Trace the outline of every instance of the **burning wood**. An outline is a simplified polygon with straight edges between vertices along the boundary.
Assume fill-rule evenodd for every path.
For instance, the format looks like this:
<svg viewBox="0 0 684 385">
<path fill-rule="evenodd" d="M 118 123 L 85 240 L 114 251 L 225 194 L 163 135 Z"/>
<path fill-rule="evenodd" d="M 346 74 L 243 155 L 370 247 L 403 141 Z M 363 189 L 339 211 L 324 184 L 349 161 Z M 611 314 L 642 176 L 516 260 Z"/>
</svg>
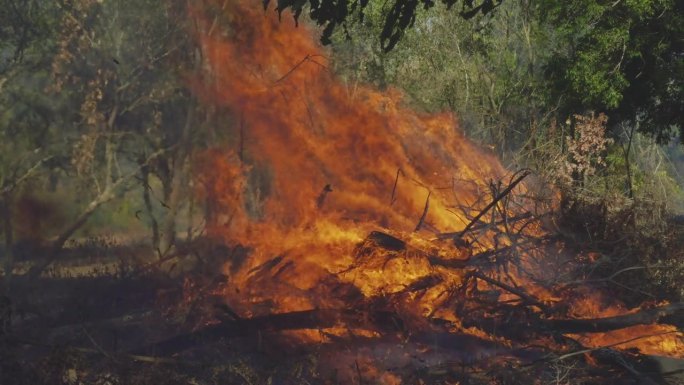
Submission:
<svg viewBox="0 0 684 385">
<path fill-rule="evenodd" d="M 88 0 L 65 8 L 61 36 L 47 46 L 60 48 L 50 70 L 41 71 L 40 84 L 53 80 L 70 88 L 53 108 L 41 103 L 18 103 L 21 109 L 7 114 L 7 128 L 20 115 L 30 119 L 15 127 L 22 132 L 44 116 L 22 112 L 35 104 L 45 110 L 66 111 L 67 103 L 80 102 L 64 122 L 76 122 L 66 146 L 55 147 L 55 154 L 73 146 L 74 159 L 47 157 L 17 175 L 27 161 L 19 159 L 1 189 L 6 291 L 0 294 L 0 362 L 18 353 L 32 359 L 39 350 L 57 350 L 59 344 L 118 365 L 126 361 L 184 365 L 206 356 L 218 363 L 205 373 L 253 357 L 263 365 L 274 357 L 311 356 L 311 373 L 329 372 L 315 384 L 372 384 L 539 383 L 542 374 L 578 367 L 592 383 L 634 378 L 645 384 L 662 380 L 650 372 L 649 354 L 684 360 L 684 303 L 668 303 L 654 296 L 646 304 L 635 298 L 629 307 L 615 298 L 609 286 L 640 267 L 626 267 L 604 277 L 579 274 L 574 249 L 557 234 L 546 230 L 540 218 L 552 217 L 554 211 L 538 212 L 528 196 L 529 169 L 510 172 L 491 154 L 467 139 L 451 113 L 430 114 L 411 110 L 399 92 L 339 81 L 327 63 L 329 56 L 306 27 L 272 17 L 247 0 L 205 0 L 154 8 L 159 15 L 147 19 L 145 64 L 108 59 L 109 69 L 93 70 L 101 51 L 95 43 L 112 34 L 101 23 L 100 10 L 119 13 L 113 3 L 86 11 Z M 40 260 L 16 256 L 12 217 L 23 214 L 11 206 L 15 192 L 43 186 L 38 170 L 50 171 L 50 186 L 74 170 L 79 182 L 65 184 L 69 194 L 92 182 L 91 200 L 67 228 L 56 234 Z M 107 260 L 115 278 L 69 276 L 83 267 L 65 264 L 71 240 L 104 204 L 129 194 L 134 186 L 141 187 L 142 201 L 115 209 L 116 223 L 132 207 L 136 225 L 125 231 L 127 237 L 141 229 L 152 230 L 145 257 Z M 44 313 L 27 311 L 13 296 L 31 278 L 42 303 L 70 304 L 67 310 L 54 306 Z M 187 39 L 156 49 L 157 43 L 182 36 L 163 15 L 181 13 L 186 10 L 195 47 Z M 39 145 L 56 141 L 28 135 L 19 147 Z M 232 383 L 260 383 L 238 369 L 240 378 Z M 58 377 L 59 382 L 90 383 L 67 374 Z M 10 94 L 16 93 L 31 73 L 22 73 Z M 262 383 L 298 383 L 269 375 Z M 62 267 L 62 277 L 50 277 L 48 266 Z M 328 1 L 345 14 L 348 1 Z M 278 13 L 296 2 L 278 1 Z M 582 169 L 565 165 L 568 173 L 582 174 Z M 412 9 L 418 2 L 394 1 Z M 104 267 L 104 257 L 87 266 Z M 106 288 L 101 296 L 92 294 L 99 285 Z M 44 49 L 29 49 L 32 60 Z M 174 76 L 183 72 L 186 89 Z M 131 259 L 138 263 L 134 272 L 127 269 Z M 182 224 L 188 229 L 185 238 L 178 231 Z M 135 12 L 122 13 L 124 24 Z"/>
<path fill-rule="evenodd" d="M 521 170 L 519 174 L 505 189 L 495 196 L 493 200 L 474 217 L 459 234 L 459 237 L 462 238 L 480 219 L 483 216 L 492 208 L 497 205 L 500 201 L 513 191 L 514 188 L 526 177 L 530 174 L 530 170 Z"/>
<path fill-rule="evenodd" d="M 555 234 L 549 234 L 523 197 L 529 169 L 510 174 L 496 159 L 465 138 L 450 114 L 427 116 L 405 108 L 400 95 L 359 86 L 352 93 L 319 62 L 327 56 L 304 28 L 280 22 L 237 0 L 216 9 L 232 11 L 241 17 L 230 17 L 230 33 L 199 34 L 204 78 L 193 79 L 194 91 L 218 108 L 239 112 L 237 157 L 215 149 L 203 155 L 209 160 L 197 169 L 198 192 L 207 203 L 207 239 L 222 246 L 219 262 L 198 285 L 189 277 L 180 284 L 183 295 L 173 306 L 181 315 L 176 336 L 160 332 L 156 341 L 125 348 L 138 358 L 141 354 L 184 355 L 234 342 L 233 347 L 261 352 L 267 344 L 281 352 L 303 350 L 321 357 L 321 368 L 339 370 L 343 383 L 390 380 L 424 384 L 422 372 L 438 378 L 434 383 L 468 382 L 484 373 L 518 373 L 533 381 L 540 362 L 573 361 L 587 371 L 599 364 L 611 367 L 598 379 L 643 375 L 639 363 L 647 353 L 684 357 L 684 342 L 679 331 L 684 304 L 678 303 L 628 309 L 603 298 L 589 282 L 570 287 L 548 278 L 546 259 L 567 252 Z M 198 31 L 215 29 L 216 16 L 194 8 Z M 106 356 L 115 357 L 88 328 L 84 340 Z M 277 35 L 280 48 L 265 43 L 263 39 Z M 633 331 L 652 337 L 634 340 Z M 405 376 L 396 376 L 397 368 L 405 368 Z M 463 181 L 446 187 L 444 181 Z M 581 287 L 589 294 L 580 298 Z M 559 271 L 568 263 L 557 263 Z"/>
<path fill-rule="evenodd" d="M 506 282 L 505 275 L 499 276 L 485 265 L 470 263 L 468 259 L 458 261 L 438 254 L 445 251 L 438 248 L 428 249 L 414 246 L 420 239 L 406 240 L 386 232 L 373 231 L 355 247 L 355 259 L 349 268 L 337 273 L 338 280 L 320 281 L 321 285 L 332 287 L 342 284 L 343 277 L 360 270 L 377 269 L 389 272 L 394 268 L 391 264 L 404 264 L 410 261 L 423 260 L 434 267 L 431 273 L 406 280 L 402 288 L 370 295 L 341 296 L 343 307 L 274 312 L 254 316 L 244 315 L 231 306 L 220 305 L 227 317 L 218 317 L 218 322 L 133 351 L 134 355 L 157 353 L 172 354 L 196 348 L 207 341 L 238 339 L 261 339 L 265 334 L 277 340 L 282 333 L 299 332 L 307 336 L 300 341 L 303 345 L 340 346 L 377 346 L 387 344 L 399 346 L 413 346 L 420 351 L 434 351 L 445 357 L 458 358 L 465 365 L 475 368 L 492 366 L 498 357 L 533 366 L 545 362 L 573 359 L 587 360 L 583 365 L 607 365 L 624 372 L 626 376 L 639 376 L 645 384 L 655 379 L 649 369 L 653 363 L 651 359 L 635 350 L 622 350 L 623 346 L 654 338 L 675 341 L 680 332 L 665 325 L 678 325 L 684 313 L 684 303 L 668 304 L 620 315 L 580 318 L 571 315 L 564 297 L 543 300 L 533 293 L 553 292 L 554 288 L 539 288 L 528 281 L 529 289 Z M 602 334 L 632 328 L 638 325 L 649 328 L 652 332 L 596 347 L 583 345 L 574 335 Z M 249 270 L 249 275 L 277 280 L 286 279 L 281 271 L 283 265 L 297 270 L 297 262 L 283 255 L 271 259 Z M 435 307 L 428 312 L 417 311 L 421 303 L 430 303 Z M 447 374 L 453 371 L 429 367 L 429 372 Z M 472 352 L 470 358 L 459 356 L 463 349 Z M 460 285 L 454 285 L 454 277 L 459 277 Z M 477 280 L 486 287 L 478 289 Z"/>
</svg>

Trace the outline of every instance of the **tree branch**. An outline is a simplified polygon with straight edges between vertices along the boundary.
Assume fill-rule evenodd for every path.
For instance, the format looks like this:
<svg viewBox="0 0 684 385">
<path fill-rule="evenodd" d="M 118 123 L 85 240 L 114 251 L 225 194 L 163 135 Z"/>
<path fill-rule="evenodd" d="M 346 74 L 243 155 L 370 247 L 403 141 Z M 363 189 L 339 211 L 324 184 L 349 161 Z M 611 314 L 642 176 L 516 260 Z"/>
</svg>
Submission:
<svg viewBox="0 0 684 385">
<path fill-rule="evenodd" d="M 48 156 L 43 158 L 38 161 L 31 167 L 20 177 L 6 184 L 0 192 L 0 195 L 4 195 L 9 193 L 13 191 L 13 190 L 27 179 L 31 177 L 34 172 L 44 163 L 53 158 L 53 156 Z"/>
<path fill-rule="evenodd" d="M 163 149 L 156 152 L 151 155 L 133 171 L 119 178 L 115 182 L 106 185 L 105 189 L 94 198 L 71 224 L 53 241 L 45 261 L 30 268 L 27 274 L 30 278 L 36 278 L 50 265 L 54 262 L 66 242 L 79 228 L 83 226 L 92 215 L 98 208 L 116 197 L 116 190 L 126 182 L 137 175 L 142 167 L 146 166 L 153 160 L 167 151 L 169 149 Z"/>
</svg>

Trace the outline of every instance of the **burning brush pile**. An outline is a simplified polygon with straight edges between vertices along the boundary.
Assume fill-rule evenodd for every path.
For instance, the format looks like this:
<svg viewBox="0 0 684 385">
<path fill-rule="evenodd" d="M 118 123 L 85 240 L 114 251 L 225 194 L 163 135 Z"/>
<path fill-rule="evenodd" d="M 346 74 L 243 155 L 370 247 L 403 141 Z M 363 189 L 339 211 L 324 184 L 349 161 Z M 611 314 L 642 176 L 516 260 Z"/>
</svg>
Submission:
<svg viewBox="0 0 684 385">
<path fill-rule="evenodd" d="M 551 208 L 540 209 L 525 186 L 527 171 L 509 172 L 492 156 L 465 139 L 452 115 L 424 115 L 403 107 L 400 93 L 343 84 L 331 73 L 330 62 L 311 31 L 290 21 L 245 0 L 212 3 L 219 16 L 195 8 L 205 63 L 204 76 L 193 83 L 203 102 L 230 110 L 236 118 L 232 132 L 237 139 L 234 149 L 218 149 L 202 155 L 198 175 L 201 195 L 211 204 L 213 222 L 207 224 L 209 237 L 228 245 L 222 279 L 210 289 L 221 302 L 222 314 L 206 316 L 193 333 L 162 342 L 157 347 L 189 348 L 192 338 L 243 338 L 288 349 L 316 351 L 318 379 L 338 384 L 576 383 L 657 383 L 664 381 L 656 356 L 684 359 L 684 338 L 677 325 L 681 326 L 684 304 L 650 303 L 631 309 L 611 298 L 607 279 L 589 281 L 576 273 L 576 265 L 595 256 L 564 247 L 559 236 L 544 230 L 541 219 Z"/>
</svg>

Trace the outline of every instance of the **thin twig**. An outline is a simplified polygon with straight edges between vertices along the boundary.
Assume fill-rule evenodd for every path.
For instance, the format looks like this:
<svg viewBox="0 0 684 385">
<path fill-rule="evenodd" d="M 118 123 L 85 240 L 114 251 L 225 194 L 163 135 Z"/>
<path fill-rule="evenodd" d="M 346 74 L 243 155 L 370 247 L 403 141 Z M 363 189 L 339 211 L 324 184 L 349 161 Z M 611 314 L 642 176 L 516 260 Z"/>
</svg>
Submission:
<svg viewBox="0 0 684 385">
<path fill-rule="evenodd" d="M 320 66 L 324 68 L 327 68 L 323 65 L 312 59 L 315 57 L 324 57 L 321 55 L 316 55 L 307 54 L 305 57 L 296 64 L 285 74 L 274 82 L 274 84 L 276 84 L 282 81 L 288 77 L 303 64 L 306 62 L 311 62 Z"/>
<path fill-rule="evenodd" d="M 19 185 L 25 180 L 29 178 L 42 164 L 53 158 L 53 156 L 48 156 L 43 158 L 38 161 L 31 167 L 20 177 L 3 187 L 0 191 L 0 195 L 6 194 L 10 192 Z"/>
<path fill-rule="evenodd" d="M 390 203 L 390 205 L 391 207 L 396 200 L 396 192 L 398 184 L 398 182 L 400 174 L 404 175 L 403 174 L 403 172 L 400 167 L 397 170 L 395 179 L 392 191 Z"/>
<path fill-rule="evenodd" d="M 245 111 L 241 112 L 240 122 L 239 141 L 238 155 L 241 165 L 245 164 L 244 163 L 244 143 L 245 129 L 244 112 Z"/>
<path fill-rule="evenodd" d="M 531 171 L 527 169 L 519 171 L 520 175 L 516 179 L 512 181 L 510 185 L 495 197 L 493 201 L 491 202 L 472 219 L 464 229 L 460 232 L 459 237 L 462 238 L 479 220 L 483 216 L 502 199 L 508 195 L 523 179 L 531 173 Z"/>
</svg>

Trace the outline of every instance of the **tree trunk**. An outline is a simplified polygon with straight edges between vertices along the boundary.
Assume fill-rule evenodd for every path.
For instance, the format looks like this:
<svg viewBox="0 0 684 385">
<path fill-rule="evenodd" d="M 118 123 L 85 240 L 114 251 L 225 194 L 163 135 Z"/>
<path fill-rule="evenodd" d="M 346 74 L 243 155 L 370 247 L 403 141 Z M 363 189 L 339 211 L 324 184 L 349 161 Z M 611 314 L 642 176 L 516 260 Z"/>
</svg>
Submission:
<svg viewBox="0 0 684 385">
<path fill-rule="evenodd" d="M 182 201 L 182 194 L 186 177 L 185 173 L 186 159 L 188 155 L 190 146 L 189 139 L 190 129 L 194 120 L 195 107 L 192 103 L 189 107 L 179 143 L 179 147 L 174 160 L 167 200 L 167 212 L 162 223 L 160 237 L 160 250 L 162 256 L 167 254 L 175 244 L 176 238 L 176 220 Z"/>
<path fill-rule="evenodd" d="M 628 198 L 634 198 L 632 175 L 631 159 L 630 155 L 632 147 L 634 134 L 635 130 L 635 124 L 631 125 L 630 131 L 628 135 L 628 143 L 625 149 L 624 144 L 622 147 L 624 155 L 625 164 L 626 172 L 626 187 L 628 194 Z"/>
<path fill-rule="evenodd" d="M 10 198 L 9 194 L 4 194 L 0 203 L 0 215 L 2 215 L 4 242 L 4 249 L 2 254 L 4 255 L 4 285 L 5 295 L 8 295 L 10 291 L 14 262 L 14 250 L 13 230 Z"/>
<path fill-rule="evenodd" d="M 143 185 L 143 199 L 146 211 L 149 218 L 152 232 L 152 246 L 154 250 L 160 253 L 160 241 L 159 226 L 157 221 L 154 215 L 153 208 L 151 200 L 151 188 L 149 184 L 149 166 L 143 165 L 141 168 L 141 177 Z"/>
<path fill-rule="evenodd" d="M 192 195 L 191 194 L 188 198 L 187 222 L 187 232 L 186 241 L 188 242 L 192 241 L 193 237 L 193 228 L 194 212 L 195 200 L 194 200 Z M 191 189 L 192 191 L 192 187 L 191 185 Z"/>
<path fill-rule="evenodd" d="M 29 270 L 28 275 L 31 278 L 36 278 L 58 257 L 61 250 L 66 242 L 77 230 L 83 226 L 99 207 L 111 200 L 115 197 L 114 191 L 108 188 L 88 204 L 88 205 L 70 225 L 55 239 L 49 249 L 48 254 L 43 262 L 35 265 Z"/>
</svg>

